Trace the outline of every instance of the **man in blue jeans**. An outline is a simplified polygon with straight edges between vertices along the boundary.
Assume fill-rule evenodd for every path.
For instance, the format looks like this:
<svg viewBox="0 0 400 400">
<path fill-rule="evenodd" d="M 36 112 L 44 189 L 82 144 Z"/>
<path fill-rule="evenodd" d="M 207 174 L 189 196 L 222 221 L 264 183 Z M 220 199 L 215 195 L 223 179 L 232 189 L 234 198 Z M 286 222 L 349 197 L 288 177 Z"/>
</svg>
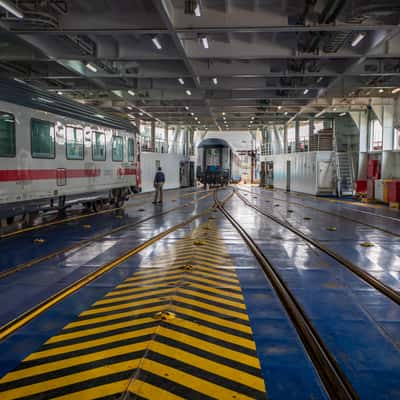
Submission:
<svg viewBox="0 0 400 400">
<path fill-rule="evenodd" d="M 161 167 L 158 167 L 158 171 L 155 175 L 154 182 L 155 193 L 155 197 L 153 203 L 154 204 L 156 204 L 158 199 L 158 203 L 162 205 L 163 199 L 163 186 L 165 182 L 165 176 L 163 172 L 162 171 Z"/>
</svg>

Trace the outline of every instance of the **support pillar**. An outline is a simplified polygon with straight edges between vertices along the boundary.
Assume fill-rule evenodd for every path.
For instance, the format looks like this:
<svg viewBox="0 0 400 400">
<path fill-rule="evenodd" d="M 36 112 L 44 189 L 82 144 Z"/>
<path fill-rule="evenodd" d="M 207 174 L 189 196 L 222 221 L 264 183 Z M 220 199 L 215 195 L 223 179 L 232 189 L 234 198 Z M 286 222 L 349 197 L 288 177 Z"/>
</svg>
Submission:
<svg viewBox="0 0 400 400">
<path fill-rule="evenodd" d="M 151 151 L 155 152 L 156 151 L 155 146 L 155 132 L 156 128 L 155 121 L 152 121 L 151 124 Z"/>
</svg>

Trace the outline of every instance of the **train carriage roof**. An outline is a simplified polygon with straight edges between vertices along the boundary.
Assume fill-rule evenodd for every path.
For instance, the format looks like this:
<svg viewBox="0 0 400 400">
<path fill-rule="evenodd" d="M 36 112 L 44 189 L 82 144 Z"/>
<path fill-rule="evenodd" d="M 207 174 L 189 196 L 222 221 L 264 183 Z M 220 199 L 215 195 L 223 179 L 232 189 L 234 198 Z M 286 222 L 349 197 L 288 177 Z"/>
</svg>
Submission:
<svg viewBox="0 0 400 400">
<path fill-rule="evenodd" d="M 133 125 L 127 119 L 119 118 L 110 114 L 105 113 L 93 107 L 88 106 L 72 100 L 60 95 L 55 95 L 41 89 L 39 89 L 24 83 L 20 83 L 14 80 L 0 79 L 0 100 L 35 109 L 48 112 L 66 117 L 72 118 L 94 124 L 113 128 L 122 129 L 131 132 L 137 132 L 137 128 Z"/>
<path fill-rule="evenodd" d="M 202 141 L 198 146 L 199 148 L 208 147 L 228 147 L 229 149 L 230 145 L 225 140 L 221 139 L 214 138 L 210 138 Z"/>
</svg>

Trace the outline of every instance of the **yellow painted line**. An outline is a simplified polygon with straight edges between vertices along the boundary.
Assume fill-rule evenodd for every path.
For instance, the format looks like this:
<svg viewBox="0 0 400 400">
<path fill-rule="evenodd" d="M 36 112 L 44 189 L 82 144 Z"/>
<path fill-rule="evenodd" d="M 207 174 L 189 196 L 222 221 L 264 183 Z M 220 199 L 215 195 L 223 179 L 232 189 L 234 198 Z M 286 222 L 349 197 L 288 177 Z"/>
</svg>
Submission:
<svg viewBox="0 0 400 400">
<path fill-rule="evenodd" d="M 250 327 L 239 323 L 233 322 L 227 319 L 220 318 L 206 313 L 202 313 L 191 309 L 174 305 L 174 309 L 177 313 L 181 313 L 185 315 L 209 322 L 219 326 L 233 329 L 244 333 L 251 334 L 252 332 Z M 198 328 L 203 328 L 200 324 Z"/>
<path fill-rule="evenodd" d="M 220 340 L 235 344 L 251 350 L 255 350 L 256 348 L 254 341 L 249 339 L 243 338 L 217 329 L 201 325 L 201 333 L 212 338 L 220 339 Z M 179 318 L 168 321 L 168 325 L 175 325 L 179 327 L 185 328 L 194 332 L 199 332 L 199 323 L 188 320 Z"/>
<path fill-rule="evenodd" d="M 185 400 L 185 398 L 175 395 L 168 391 L 148 383 L 139 379 L 134 379 L 130 384 L 128 390 L 130 393 L 135 394 L 143 398 L 150 400 Z"/>
<path fill-rule="evenodd" d="M 210 295 L 194 290 L 189 286 L 190 287 L 183 287 L 179 289 L 179 292 L 183 293 L 208 300 L 220 303 L 223 305 L 230 305 L 241 309 L 246 310 L 246 306 L 243 302 L 239 302 L 231 301 L 225 298 Z"/>
<path fill-rule="evenodd" d="M 136 344 L 123 346 L 85 355 L 84 357 L 80 356 L 73 357 L 62 360 L 49 362 L 19 370 L 11 371 L 0 380 L 0 383 L 10 382 L 46 373 L 60 370 L 66 368 L 77 366 L 83 364 L 97 361 L 115 356 L 127 354 L 137 351 L 144 351 L 148 346 L 148 342 L 142 342 Z M 30 360 L 32 356 L 37 353 L 34 353 L 24 361 Z"/>
<path fill-rule="evenodd" d="M 94 387 L 65 395 L 56 397 L 52 400 L 76 400 L 95 399 L 107 396 L 117 395 L 124 392 L 128 386 L 130 381 L 129 379 L 119 381 Z"/>
<path fill-rule="evenodd" d="M 214 273 L 212 273 L 209 271 L 200 270 L 200 268 L 194 269 L 190 271 L 190 272 L 197 276 L 206 277 L 204 278 L 211 279 L 216 279 L 216 283 L 219 282 L 226 283 L 230 283 L 234 284 L 239 285 L 239 280 L 235 278 L 232 278 L 219 275 L 219 276 Z"/>
<path fill-rule="evenodd" d="M 159 306 L 147 307 L 142 309 L 125 312 L 117 313 L 101 317 L 86 319 L 88 320 L 78 320 L 69 324 L 68 328 L 84 326 L 106 322 L 111 321 L 117 319 L 129 317 L 134 317 L 143 313 L 154 313 L 165 309 L 165 305 L 157 305 Z"/>
<path fill-rule="evenodd" d="M 146 285 L 115 291 L 109 293 L 104 296 L 106 298 L 111 298 L 128 294 L 137 294 L 149 292 L 151 287 L 151 290 L 157 290 L 164 289 L 169 287 L 171 286 L 165 283 L 166 282 L 162 282 L 156 285 Z"/>
<path fill-rule="evenodd" d="M 53 379 L 49 379 L 45 381 L 1 392 L 1 400 L 11 400 L 26 396 L 30 396 L 63 387 L 69 385 L 80 383 L 91 379 L 103 377 L 106 378 L 109 374 L 133 370 L 132 371 L 133 374 L 135 369 L 139 367 L 140 363 L 140 359 L 137 359 L 109 365 L 101 367 L 87 370 Z"/>
<path fill-rule="evenodd" d="M 155 283 L 159 283 L 164 281 L 167 279 L 179 279 L 183 277 L 183 271 L 177 271 L 170 275 L 164 275 L 159 277 L 153 278 L 151 278 L 144 280 L 136 282 L 124 281 L 127 283 L 123 283 L 117 286 L 117 289 L 121 289 L 133 287 L 139 287 L 145 285 L 151 285 Z"/>
<path fill-rule="evenodd" d="M 157 334 L 168 338 L 203 350 L 216 355 L 256 368 L 260 368 L 260 363 L 258 357 L 253 357 L 244 353 L 232 350 L 226 347 L 214 344 L 214 343 L 199 339 L 193 336 L 188 335 L 168 328 L 168 326 L 161 326 L 161 327 Z"/>
<path fill-rule="evenodd" d="M 175 295 L 172 301 L 179 301 L 186 304 L 196 306 L 204 310 L 204 312 L 211 311 L 233 317 L 237 319 L 245 321 L 249 321 L 249 318 L 246 312 L 239 312 L 233 311 L 229 309 L 225 309 L 221 306 L 215 306 L 201 301 L 179 296 L 179 294 Z"/>
<path fill-rule="evenodd" d="M 236 285 L 220 282 L 213 281 L 212 279 L 207 279 L 202 277 L 191 275 L 189 278 L 194 281 L 204 283 L 211 285 L 215 287 L 219 287 L 229 289 L 234 289 L 238 290 L 239 287 Z"/>
<path fill-rule="evenodd" d="M 156 296 L 155 298 L 151 298 L 138 301 L 138 300 L 129 301 L 121 304 L 115 305 L 106 305 L 103 307 L 95 308 L 91 308 L 81 313 L 80 317 L 90 316 L 104 313 L 108 313 L 114 311 L 123 311 L 124 309 L 138 306 L 142 305 L 145 306 L 149 306 L 160 300 Z"/>
<path fill-rule="evenodd" d="M 265 384 L 263 379 L 243 371 L 240 371 L 234 368 L 216 362 L 189 352 L 157 342 L 151 342 L 149 346 L 149 350 L 185 363 L 204 370 L 205 371 L 212 371 L 212 373 L 223 377 L 223 378 L 232 380 L 243 385 L 246 385 L 262 392 L 265 392 Z M 190 384 L 190 378 L 186 383 Z"/>
<path fill-rule="evenodd" d="M 56 304 L 85 286 L 127 260 L 134 255 L 140 252 L 144 249 L 155 243 L 172 232 L 192 222 L 201 216 L 206 214 L 206 211 L 192 217 L 185 221 L 172 227 L 157 235 L 140 245 L 124 254 L 124 255 L 82 278 L 71 285 L 50 297 L 32 309 L 24 313 L 19 317 L 0 327 L 0 341 L 3 340 L 26 324 L 31 321 Z"/>
<path fill-rule="evenodd" d="M 197 288 L 218 294 L 224 295 L 236 299 L 243 300 L 243 296 L 242 293 L 228 292 L 225 290 L 210 286 L 201 284 L 201 283 L 196 282 L 192 282 L 190 286 L 192 288 Z"/>
<path fill-rule="evenodd" d="M 137 276 L 136 275 L 126 279 L 124 282 L 146 282 L 151 279 L 158 279 L 158 277 L 165 277 L 169 278 L 171 275 L 175 275 L 183 272 L 183 270 L 178 268 L 165 268 L 164 270 L 160 269 L 159 269 L 155 271 L 150 271 L 146 274 L 142 274 Z"/>
<path fill-rule="evenodd" d="M 102 305 L 115 303 L 116 302 L 132 300 L 137 299 L 148 296 L 163 295 L 168 294 L 175 290 L 175 288 L 171 287 L 172 288 L 167 288 L 155 290 L 150 292 L 143 292 L 139 294 L 137 294 L 126 296 L 117 296 L 100 300 L 93 304 L 93 306 L 97 306 Z"/>
<path fill-rule="evenodd" d="M 107 325 L 102 326 L 95 328 L 90 328 L 68 333 L 64 333 L 62 332 L 58 335 L 54 336 L 47 341 L 46 344 L 50 344 L 57 343 L 73 339 L 82 338 L 88 336 L 106 332 L 124 328 L 128 327 L 132 327 L 134 329 L 135 326 L 155 321 L 150 317 L 146 317 L 118 323 Z M 68 327 L 68 324 L 64 329 L 65 331 Z"/>
<path fill-rule="evenodd" d="M 112 335 L 98 339 L 94 339 L 80 342 L 75 344 L 66 345 L 60 344 L 56 347 L 48 350 L 39 351 L 34 353 L 36 357 L 40 358 L 44 358 L 53 356 L 61 354 L 66 354 L 77 351 L 91 348 L 108 344 L 112 344 L 116 342 L 140 337 L 143 336 L 153 334 L 158 326 L 148 328 L 129 331 L 131 332 L 120 333 Z"/>
</svg>

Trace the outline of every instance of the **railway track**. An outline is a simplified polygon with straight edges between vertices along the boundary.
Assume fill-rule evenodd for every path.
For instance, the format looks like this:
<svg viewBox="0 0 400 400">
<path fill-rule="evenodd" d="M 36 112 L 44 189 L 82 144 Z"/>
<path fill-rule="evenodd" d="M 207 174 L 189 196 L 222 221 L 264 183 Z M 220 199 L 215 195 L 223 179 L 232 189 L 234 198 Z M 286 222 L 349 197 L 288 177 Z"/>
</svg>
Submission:
<svg viewBox="0 0 400 400">
<path fill-rule="evenodd" d="M 105 209 L 95 212 L 84 213 L 84 214 L 75 215 L 60 219 L 57 219 L 36 225 L 24 227 L 17 230 L 4 233 L 0 233 L 0 240 L 11 238 L 25 233 L 37 231 L 46 228 L 76 221 L 96 216 L 105 214 L 109 214 L 113 212 L 130 208 L 137 207 L 137 204 L 128 204 L 121 207 L 113 207 Z M 154 196 L 154 193 L 145 193 L 136 195 L 135 200 L 140 196 L 140 198 L 145 198 Z M 201 193 L 208 192 L 208 190 L 204 190 L 200 191 L 195 191 L 183 194 L 181 197 L 187 197 L 193 194 L 197 193 Z"/>
<path fill-rule="evenodd" d="M 251 203 L 235 189 L 234 191 L 237 196 L 249 207 L 287 229 L 307 242 L 332 258 L 338 262 L 371 286 L 383 294 L 398 305 L 400 305 L 400 293 L 373 276 L 360 267 L 329 248 L 317 240 L 312 238 L 283 220 L 270 213 L 265 211 Z"/>
<path fill-rule="evenodd" d="M 118 266 L 122 263 L 173 232 L 191 223 L 197 219 L 209 213 L 215 206 L 202 211 L 156 235 L 139 245 L 131 249 L 112 261 L 107 263 L 91 273 L 79 279 L 41 302 L 30 309 L 22 313 L 16 318 L 8 322 L 0 327 L 0 341 L 4 340 L 8 337 L 58 303 L 70 296 L 105 274 Z M 180 206 L 156 215 L 159 216 L 181 208 Z M 213 193 L 207 193 L 203 198 L 210 196 Z M 231 197 L 234 193 L 230 193 L 227 198 Z M 147 220 L 156 217 L 153 216 L 146 219 Z"/>
<path fill-rule="evenodd" d="M 351 384 L 320 336 L 314 327 L 303 309 L 279 275 L 274 267 L 250 236 L 235 218 L 225 209 L 224 204 L 215 197 L 216 205 L 220 211 L 238 232 L 245 242 L 255 257 L 274 289 L 291 320 L 312 361 L 315 368 L 330 398 L 336 400 L 355 400 L 359 398 Z"/>
<path fill-rule="evenodd" d="M 195 200 L 178 206 L 142 219 L 138 221 L 131 222 L 109 230 L 103 233 L 94 236 L 88 239 L 85 239 L 73 244 L 40 257 L 38 257 L 29 261 L 7 269 L 0 271 L 0 280 L 31 267 L 32 267 L 42 262 L 47 261 L 61 255 L 75 250 L 79 250 L 109 235 L 114 234 L 123 230 L 137 226 L 143 223 L 160 216 L 166 215 L 187 206 L 192 203 L 202 200 L 212 195 L 212 193 L 208 193 Z"/>
<path fill-rule="evenodd" d="M 396 237 L 400 237 L 400 234 L 381 227 L 346 216 L 329 211 L 323 210 L 319 208 L 311 206 L 298 202 L 292 200 L 288 200 L 274 196 L 271 200 L 294 205 L 315 211 L 324 214 L 344 219 L 354 223 L 360 224 L 367 227 L 372 228 L 391 235 Z M 249 193 L 253 195 L 259 195 L 243 188 L 237 188 L 236 190 L 243 192 Z M 371 213 L 365 212 L 366 213 L 380 218 L 382 216 Z M 391 217 L 387 217 L 383 216 L 383 217 L 392 219 L 400 222 L 400 220 Z M 359 210 L 354 210 L 357 211 L 363 212 L 365 211 Z"/>
</svg>

